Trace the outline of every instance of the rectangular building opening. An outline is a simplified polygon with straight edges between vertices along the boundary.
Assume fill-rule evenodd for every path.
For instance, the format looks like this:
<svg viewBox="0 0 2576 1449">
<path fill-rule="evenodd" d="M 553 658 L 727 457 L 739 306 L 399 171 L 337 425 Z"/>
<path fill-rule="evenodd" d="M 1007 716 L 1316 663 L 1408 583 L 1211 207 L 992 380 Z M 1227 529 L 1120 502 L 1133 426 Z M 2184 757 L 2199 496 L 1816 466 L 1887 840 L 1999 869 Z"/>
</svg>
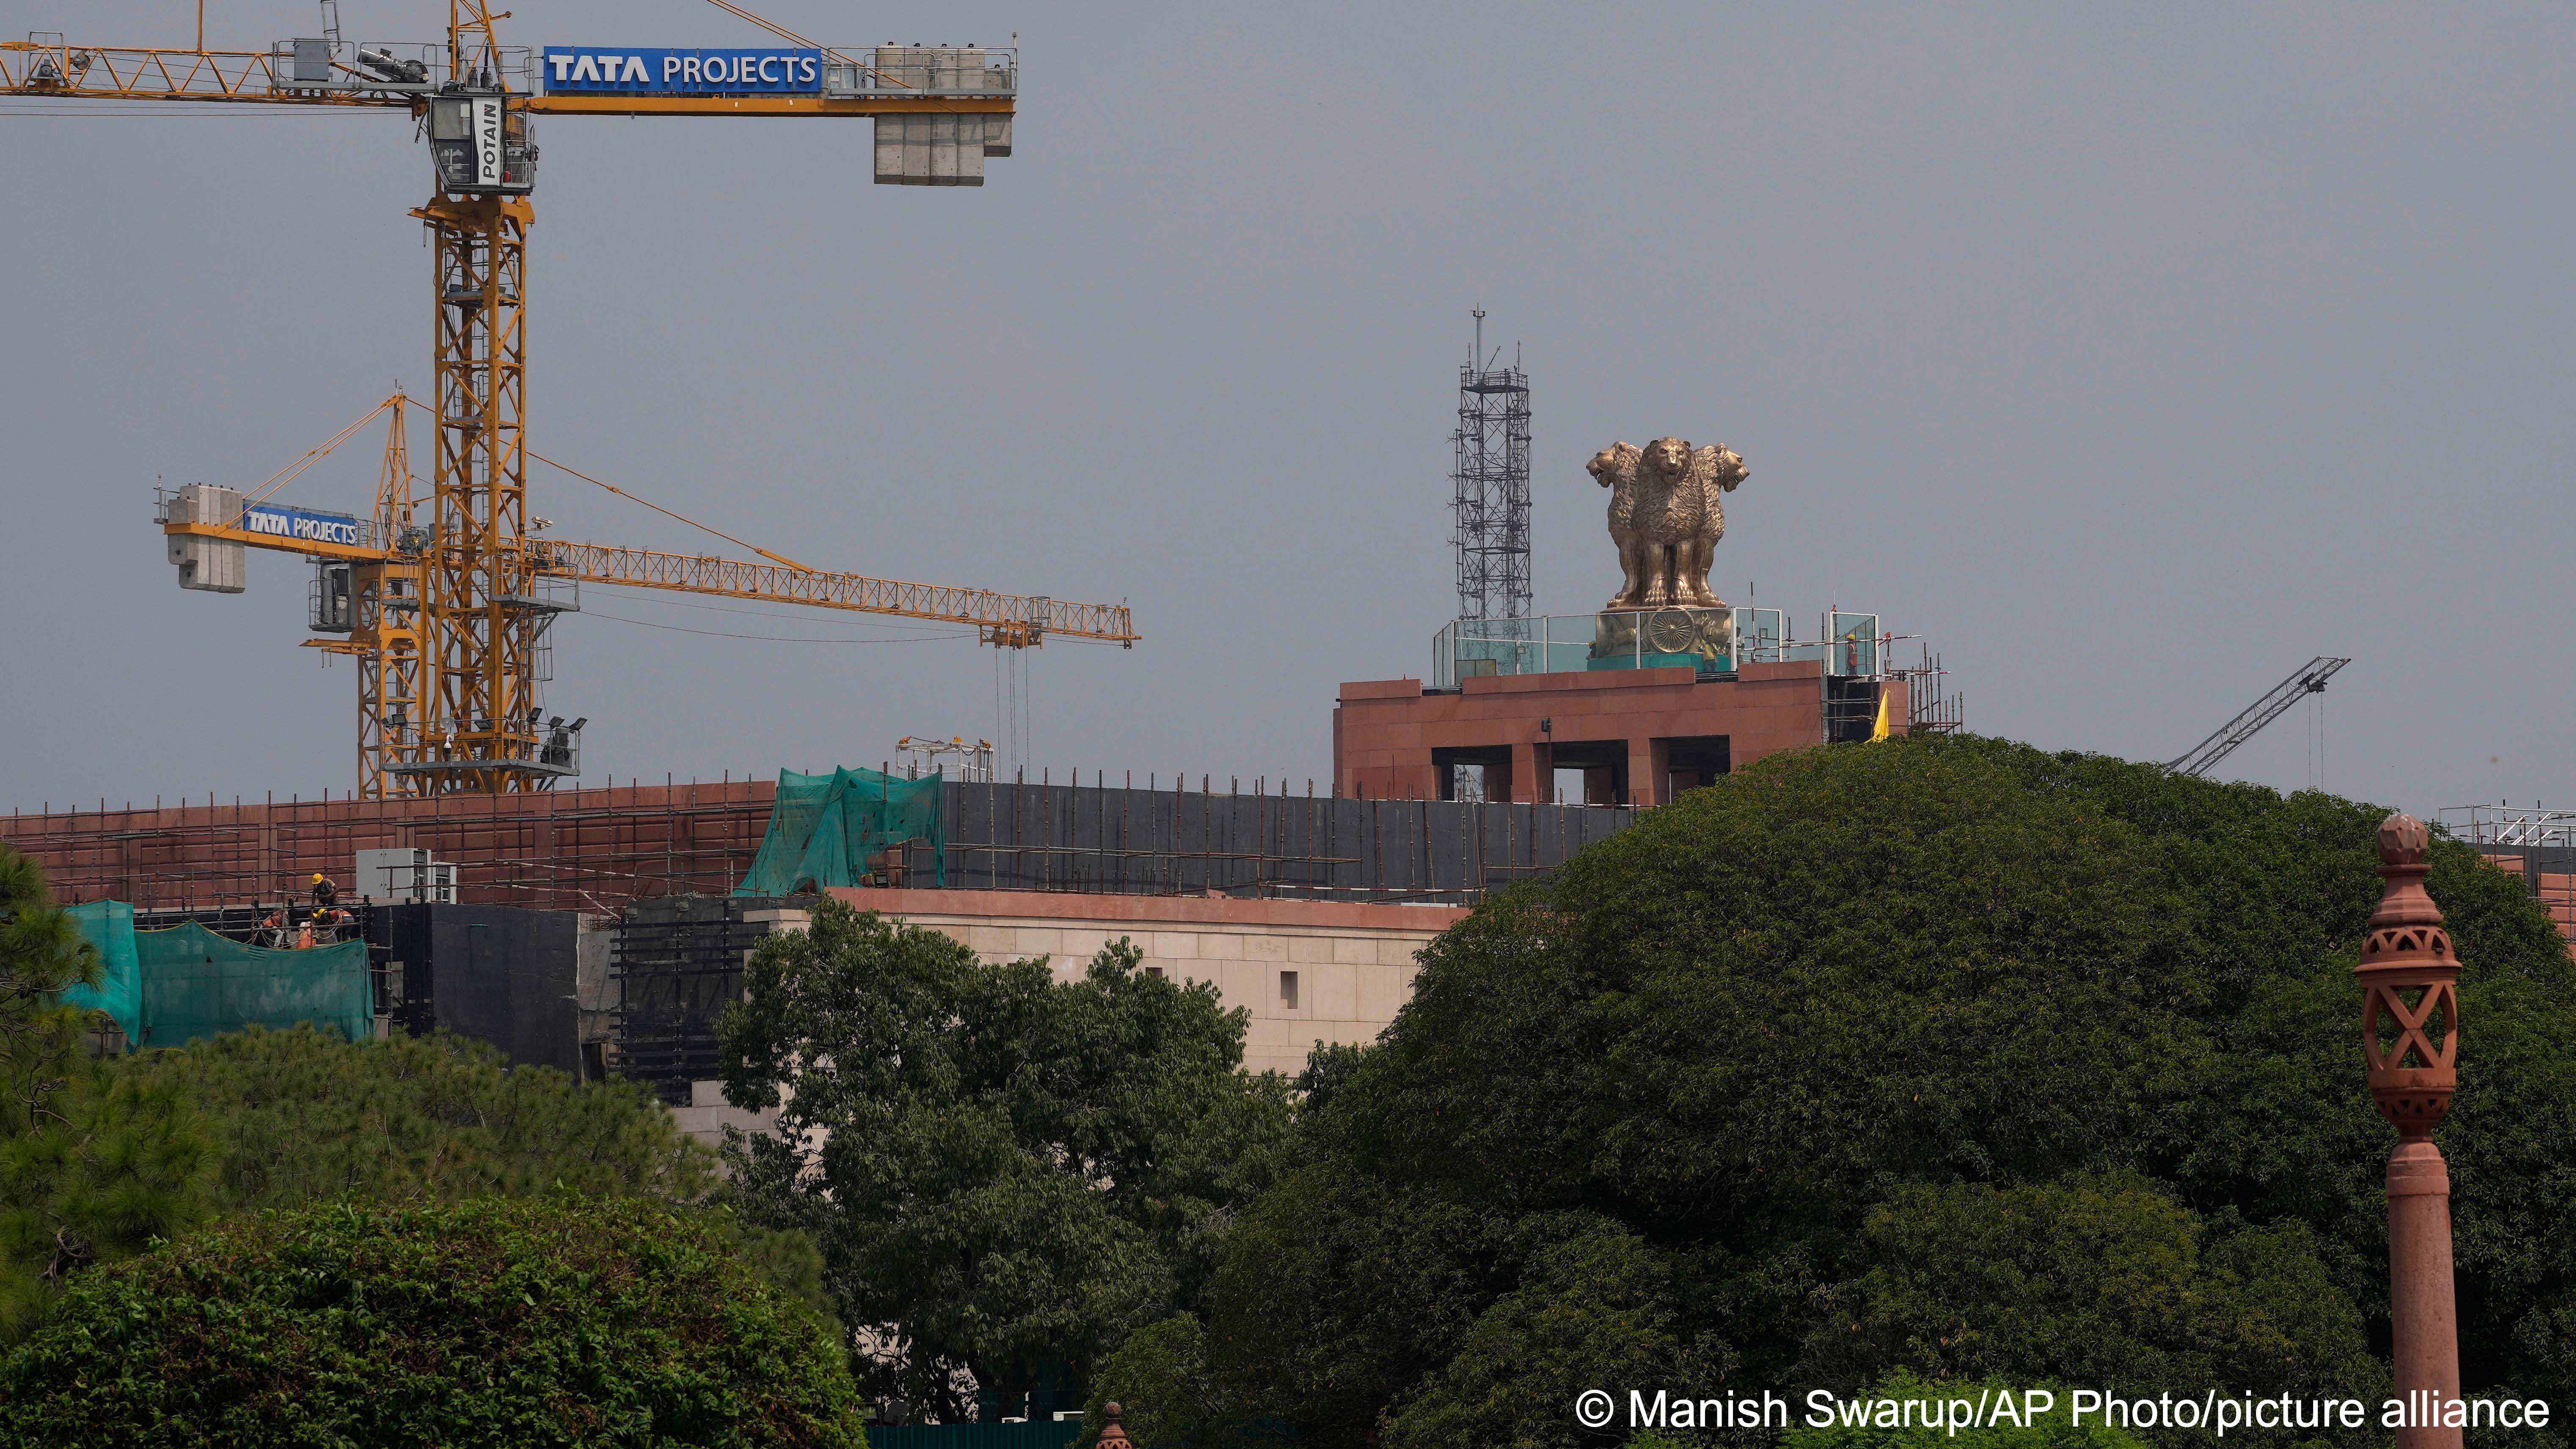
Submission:
<svg viewBox="0 0 2576 1449">
<path fill-rule="evenodd" d="M 1281 1007 L 1292 1011 L 1299 1008 L 1299 980 L 1297 971 L 1281 971 L 1279 979 L 1279 991 Z"/>
<path fill-rule="evenodd" d="M 1826 739 L 1832 743 L 1864 742 L 1871 739 L 1875 725 L 1881 682 L 1870 678 L 1831 677 L 1825 680 Z"/>
<path fill-rule="evenodd" d="M 1689 737 L 1672 737 L 1659 742 L 1666 746 L 1667 789 L 1666 799 L 1674 798 L 1682 791 L 1711 784 L 1731 770 L 1730 736 L 1720 735 Z"/>
<path fill-rule="evenodd" d="M 1500 803 L 1511 800 L 1511 751 L 1508 745 L 1438 749 L 1432 750 L 1434 771 L 1444 801 L 1480 801 Z"/>
<path fill-rule="evenodd" d="M 1629 801 L 1628 746 L 1625 740 L 1585 742 L 1558 742 L 1552 750 L 1553 763 L 1561 779 L 1567 772 L 1580 772 L 1580 795 L 1568 791 L 1563 803 L 1599 806 L 1621 805 Z"/>
</svg>

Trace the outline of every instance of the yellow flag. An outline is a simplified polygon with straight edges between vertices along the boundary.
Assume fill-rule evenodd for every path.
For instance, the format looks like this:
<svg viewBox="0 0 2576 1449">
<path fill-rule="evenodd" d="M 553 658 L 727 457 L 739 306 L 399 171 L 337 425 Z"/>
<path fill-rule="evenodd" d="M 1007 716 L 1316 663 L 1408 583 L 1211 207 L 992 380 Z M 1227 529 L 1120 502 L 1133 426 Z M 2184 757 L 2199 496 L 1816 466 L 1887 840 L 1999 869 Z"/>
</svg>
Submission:
<svg viewBox="0 0 2576 1449">
<path fill-rule="evenodd" d="M 1891 738 L 1890 699 L 1889 693 L 1883 685 L 1879 693 L 1877 712 L 1870 742 L 1881 742 Z"/>
</svg>

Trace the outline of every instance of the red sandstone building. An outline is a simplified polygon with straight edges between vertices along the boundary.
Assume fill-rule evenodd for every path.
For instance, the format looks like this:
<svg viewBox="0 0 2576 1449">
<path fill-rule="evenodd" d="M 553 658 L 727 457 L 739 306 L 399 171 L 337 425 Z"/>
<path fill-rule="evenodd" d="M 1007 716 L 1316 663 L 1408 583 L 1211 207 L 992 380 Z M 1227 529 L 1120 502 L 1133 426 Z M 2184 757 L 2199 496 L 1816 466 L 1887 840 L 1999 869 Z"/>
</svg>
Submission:
<svg viewBox="0 0 2576 1449">
<path fill-rule="evenodd" d="M 1767 754 L 1870 734 L 1884 705 L 1891 734 L 1907 733 L 1910 713 L 1906 679 L 1833 676 L 1821 658 L 1770 663 L 1748 662 L 1715 677 L 1693 666 L 1470 676 L 1450 688 L 1427 687 L 1418 679 L 1343 683 L 1333 719 L 1334 779 L 1342 794 L 1419 799 L 1453 799 L 1459 766 L 1480 769 L 1487 801 L 1657 805 Z M 1580 771 L 1579 794 L 1570 773 Z"/>
</svg>

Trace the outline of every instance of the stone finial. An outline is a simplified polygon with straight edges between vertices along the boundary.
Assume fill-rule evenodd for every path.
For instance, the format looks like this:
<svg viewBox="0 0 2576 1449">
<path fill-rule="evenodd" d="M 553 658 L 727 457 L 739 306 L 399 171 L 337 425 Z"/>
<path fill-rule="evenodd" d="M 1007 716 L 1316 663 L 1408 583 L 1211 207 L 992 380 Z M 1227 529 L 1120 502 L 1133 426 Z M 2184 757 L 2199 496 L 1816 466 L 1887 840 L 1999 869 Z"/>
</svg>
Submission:
<svg viewBox="0 0 2576 1449">
<path fill-rule="evenodd" d="M 2447 1114 L 2457 1087 L 2456 1055 L 2460 1026 L 2456 984 L 2461 970 L 2437 904 L 2424 887 L 2429 870 L 2429 837 L 2422 821 L 2396 813 L 2381 823 L 2376 837 L 2384 888 L 2355 971 L 2363 990 L 2363 1043 L 2370 1089 L 2376 1108 L 2401 1134 L 2387 1164 L 2391 1301 L 2391 1358 L 2394 1383 L 2405 1402 L 2433 1407 L 2460 1398 L 2457 1315 L 2447 1169 L 2431 1135 Z M 2439 1417 L 2396 1427 L 2396 1449 L 2461 1449 L 2463 1431 Z"/>
<path fill-rule="evenodd" d="M 1119 1403 L 1112 1401 L 1104 1404 L 1102 1411 L 1103 1422 L 1096 1442 L 1099 1449 L 1129 1449 L 1131 1442 L 1121 1426 L 1120 1421 L 1123 1410 Z"/>
<path fill-rule="evenodd" d="M 2422 821 L 2403 813 L 2395 813 L 2386 818 L 2378 829 L 2377 843 L 2382 862 L 2388 866 L 2419 866 L 2427 863 L 2429 848 L 2429 831 Z"/>
<path fill-rule="evenodd" d="M 2355 971 L 2363 987 L 2363 1041 L 2371 1093 L 2380 1112 L 2407 1140 L 2427 1138 L 2446 1115 L 2457 1086 L 2456 1055 L 2459 1021 L 2456 985 L 2460 969 L 2438 907 L 2422 884 L 2429 871 L 2429 835 L 2421 820 L 2395 813 L 2380 825 L 2377 838 L 2384 888 Z"/>
<path fill-rule="evenodd" d="M 2377 829 L 2377 847 L 2382 863 L 2380 873 L 2385 883 L 2383 898 L 2371 919 L 2372 933 L 2365 945 L 2365 958 L 2396 947 L 2400 937 L 2381 928 L 2408 926 L 2439 927 L 2443 917 L 2421 883 L 2429 872 L 2429 833 L 2421 821 L 2402 813 L 2389 816 Z M 2448 952 L 2448 935 L 2437 930 L 2434 938 L 2445 957 Z"/>
</svg>

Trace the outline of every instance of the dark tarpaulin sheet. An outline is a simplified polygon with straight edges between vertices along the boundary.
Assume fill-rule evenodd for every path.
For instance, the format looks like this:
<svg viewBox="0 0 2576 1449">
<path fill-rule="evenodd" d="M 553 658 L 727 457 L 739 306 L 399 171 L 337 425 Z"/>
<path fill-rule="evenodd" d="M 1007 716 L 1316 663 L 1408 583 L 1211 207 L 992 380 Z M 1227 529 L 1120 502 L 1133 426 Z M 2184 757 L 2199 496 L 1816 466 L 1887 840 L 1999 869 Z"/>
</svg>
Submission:
<svg viewBox="0 0 2576 1449">
<path fill-rule="evenodd" d="M 1630 825 L 1638 813 L 1630 807 L 1366 799 L 1013 782 L 956 782 L 949 785 L 947 860 L 923 849 L 907 852 L 914 880 L 941 866 L 943 883 L 965 889 L 1048 890 L 1146 894 L 1198 894 L 1208 891 L 1362 901 L 1426 900 L 1470 903 L 1486 892 L 1548 873 L 1577 851 Z"/>
</svg>

